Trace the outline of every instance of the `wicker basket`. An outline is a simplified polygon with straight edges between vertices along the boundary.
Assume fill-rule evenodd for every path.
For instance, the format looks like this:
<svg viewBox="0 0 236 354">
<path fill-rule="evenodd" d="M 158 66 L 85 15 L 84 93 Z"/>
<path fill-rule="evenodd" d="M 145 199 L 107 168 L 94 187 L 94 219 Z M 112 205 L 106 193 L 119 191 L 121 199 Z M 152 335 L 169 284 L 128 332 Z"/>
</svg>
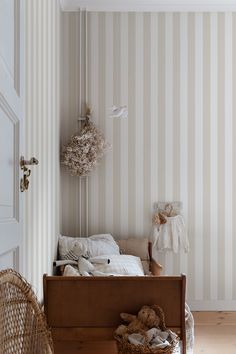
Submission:
<svg viewBox="0 0 236 354">
<path fill-rule="evenodd" d="M 54 354 L 52 338 L 47 325 L 45 316 L 39 303 L 31 287 L 25 279 L 18 273 L 11 269 L 0 271 L 0 354 Z"/>
<path fill-rule="evenodd" d="M 170 343 L 171 345 L 164 348 L 152 348 L 148 345 L 147 338 L 146 340 L 146 344 L 144 345 L 136 345 L 132 344 L 129 342 L 127 337 L 121 337 L 117 335 L 116 335 L 114 336 L 117 342 L 119 351 L 119 354 L 171 354 L 175 352 L 176 350 L 176 346 L 178 343 L 178 339 L 174 340 L 173 339 Z M 164 312 L 159 306 L 155 305 L 150 306 L 153 308 L 160 319 L 160 322 L 159 326 L 162 331 L 168 330 L 166 329 L 165 323 Z"/>
</svg>

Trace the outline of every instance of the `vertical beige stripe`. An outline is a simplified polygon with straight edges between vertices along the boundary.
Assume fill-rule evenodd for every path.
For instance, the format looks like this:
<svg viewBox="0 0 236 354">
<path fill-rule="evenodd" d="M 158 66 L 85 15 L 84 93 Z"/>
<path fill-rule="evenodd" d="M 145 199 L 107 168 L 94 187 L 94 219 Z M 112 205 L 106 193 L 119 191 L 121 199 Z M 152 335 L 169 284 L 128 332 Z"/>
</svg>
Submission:
<svg viewBox="0 0 236 354">
<path fill-rule="evenodd" d="M 91 13 L 88 13 L 87 24 L 87 32 L 88 30 L 87 37 L 88 44 L 87 51 L 87 66 L 88 70 L 87 77 L 87 93 L 88 97 L 87 97 L 89 108 L 90 106 L 92 110 L 92 44 L 91 46 L 92 40 L 92 17 Z M 92 208 L 91 204 L 93 200 L 91 193 L 91 179 L 89 176 L 88 185 L 88 192 L 89 190 L 88 197 L 88 211 L 89 215 L 88 230 L 88 235 L 92 235 L 92 223 L 91 216 L 92 218 L 91 212 Z"/>
<path fill-rule="evenodd" d="M 211 52 L 210 75 L 210 96 L 211 94 L 210 103 L 211 106 L 210 111 L 210 124 L 211 128 L 210 149 L 211 154 L 210 158 L 211 180 L 211 187 L 210 194 L 211 198 L 210 217 L 210 236 L 211 240 L 210 245 L 211 245 L 210 260 L 210 264 L 211 274 L 210 278 L 211 290 L 211 299 L 216 300 L 218 296 L 218 274 L 217 270 L 218 250 L 218 227 L 217 223 L 218 217 L 218 176 L 217 172 L 218 168 L 218 158 L 217 154 L 218 140 L 218 105 L 216 104 L 218 95 L 218 58 L 217 54 L 218 50 L 218 16 L 215 12 L 210 15 L 210 24 L 211 28 L 210 33 L 211 38 L 210 47 Z"/>
<path fill-rule="evenodd" d="M 139 13 L 136 13 L 136 46 L 135 50 L 136 64 L 136 84 L 134 93 L 136 97 L 136 112 L 135 116 L 136 122 L 135 130 L 136 138 L 135 161 L 136 187 L 135 193 L 136 195 L 136 237 L 143 237 L 144 231 L 143 227 L 144 225 L 143 212 L 144 214 L 143 199 L 144 194 L 143 175 L 143 164 L 144 160 L 143 151 L 143 131 L 144 127 L 143 110 L 143 49 L 143 14 Z"/>
<path fill-rule="evenodd" d="M 151 77 L 151 59 L 150 55 L 151 49 L 151 45 L 150 41 L 151 35 L 151 14 L 144 14 L 144 29 L 143 40 L 144 46 L 143 51 L 144 55 L 143 62 L 143 73 L 144 71 L 143 80 L 144 84 L 143 85 L 143 101 L 143 119 L 144 123 L 143 130 L 144 138 L 143 142 L 144 152 L 144 167 L 143 165 L 144 176 L 143 180 L 144 186 L 144 200 L 143 207 L 144 229 L 144 235 L 148 235 L 150 231 L 151 225 L 150 221 L 151 219 L 152 206 L 151 203 L 151 192 L 150 179 L 151 163 L 157 163 L 150 160 L 151 152 L 151 141 L 150 137 L 151 133 L 151 103 L 150 99 L 151 95 L 150 88 L 150 83 L 154 78 Z"/>
<path fill-rule="evenodd" d="M 120 161 L 120 123 L 119 119 L 114 118 L 113 129 L 113 179 L 114 183 L 113 188 L 113 218 L 114 222 L 113 231 L 115 236 L 120 236 L 120 168 L 121 170 Z M 113 68 L 114 71 L 113 76 L 114 79 L 113 84 L 113 101 L 114 105 L 119 106 L 120 104 L 120 13 L 115 13 L 113 17 L 114 20 L 113 25 L 114 23 L 113 32 L 114 30 L 113 40 L 115 44 L 113 48 L 114 67 Z"/>
<path fill-rule="evenodd" d="M 75 68 L 70 73 L 70 81 L 69 83 L 72 91 L 69 97 L 70 101 L 70 117 L 73 128 L 73 134 L 79 130 L 79 123 L 77 119 L 81 113 L 82 115 L 84 111 L 84 82 L 82 78 L 84 71 L 84 64 L 83 60 L 84 54 L 84 45 L 83 12 L 81 13 L 73 13 L 73 17 L 70 30 L 71 32 L 71 39 L 74 43 L 70 45 L 70 55 L 71 67 Z M 80 186 L 82 186 L 84 182 L 83 178 L 80 182 L 80 178 L 70 178 L 70 185 L 74 187 L 70 189 L 71 196 L 71 200 L 73 200 L 74 207 L 72 213 L 73 222 L 73 226 L 72 235 L 80 236 L 82 232 L 82 226 L 80 220 Z M 80 53 L 80 46 L 79 42 L 74 34 L 75 33 L 80 31 L 80 25 L 81 27 L 81 56 Z M 81 26 L 80 23 L 80 15 L 81 17 Z M 79 91 L 79 95 L 75 94 Z M 80 81 L 80 75 L 82 80 Z"/>
<path fill-rule="evenodd" d="M 100 12 L 98 22 L 99 20 L 99 56 L 98 60 L 99 60 L 98 66 L 99 70 L 98 85 L 98 90 L 99 98 L 98 96 L 99 104 L 99 127 L 104 133 L 105 129 L 105 119 L 104 121 L 105 113 L 105 55 L 106 51 L 105 44 L 105 14 Z M 99 192 L 98 199 L 99 197 L 99 217 L 98 232 L 103 234 L 105 225 L 105 207 L 106 209 L 105 201 L 106 203 L 105 196 L 105 159 L 103 158 L 99 165 L 99 180 L 98 184 Z"/>
<path fill-rule="evenodd" d="M 158 73 L 159 80 L 158 83 L 158 103 L 159 101 L 158 110 L 158 143 L 159 141 L 158 150 L 159 174 L 158 179 L 158 200 L 161 201 L 165 199 L 165 151 L 163 150 L 165 145 L 165 58 L 165 14 L 161 13 L 158 16 L 158 36 L 159 50 Z"/>
<path fill-rule="evenodd" d="M 61 58 L 61 65 L 60 69 L 61 81 L 63 84 L 61 88 L 60 102 L 61 128 L 61 134 L 60 139 L 62 145 L 66 144 L 67 140 L 70 137 L 68 132 L 69 128 L 68 120 L 64 118 L 67 116 L 67 108 L 68 102 L 67 95 L 69 94 L 68 83 L 67 77 L 69 68 L 68 59 L 68 54 L 66 57 L 63 53 L 68 53 L 69 49 L 68 30 L 68 25 L 69 13 L 62 13 L 62 27 L 61 31 L 62 35 L 61 42 L 61 50 L 60 54 Z M 69 187 L 69 182 L 67 184 L 68 176 L 65 172 L 63 167 L 61 167 L 61 198 L 62 202 L 61 219 L 61 230 L 62 234 L 68 234 L 68 227 L 69 219 L 68 215 L 69 205 L 68 191 Z M 46 58 L 46 52 L 45 55 Z"/>
<path fill-rule="evenodd" d="M 195 35 L 194 31 L 195 21 L 195 15 L 191 13 L 188 17 L 188 64 L 188 114 L 189 118 L 188 131 L 188 193 L 188 201 L 189 213 L 188 224 L 189 236 L 190 244 L 194 245 L 195 229 L 195 222 L 194 218 L 195 212 L 195 163 L 194 159 L 195 153 L 195 136 L 194 132 L 195 110 L 195 73 Z M 188 297 L 194 300 L 194 265 L 193 261 L 194 257 L 194 250 L 192 246 L 188 255 L 189 271 L 188 284 L 189 282 L 189 290 Z"/>
<path fill-rule="evenodd" d="M 158 142 L 158 200 L 156 201 L 161 201 L 165 200 L 165 162 L 166 164 L 165 157 L 165 14 L 161 13 L 158 16 L 158 42 L 159 46 L 158 75 L 159 80 L 158 81 L 158 136 L 157 134 Z M 160 263 L 164 265 L 165 259 L 164 255 L 160 253 L 158 259 Z"/>
<path fill-rule="evenodd" d="M 106 138 L 113 146 L 113 120 L 108 117 L 108 110 L 113 104 L 113 13 L 106 13 L 106 55 L 105 59 L 106 77 L 106 101 L 105 106 L 107 111 L 105 115 L 106 119 Z M 113 232 L 113 154 L 111 150 L 105 157 L 106 163 L 106 210 L 105 214 L 106 220 L 105 232 L 109 233 Z"/>
<path fill-rule="evenodd" d="M 129 169 L 128 178 L 129 180 L 128 185 L 129 205 L 129 209 L 128 213 L 129 217 L 129 235 L 135 235 L 136 215 L 135 217 L 136 203 L 136 196 L 135 192 L 136 188 L 135 163 L 135 155 L 136 143 L 135 138 L 136 124 L 135 113 L 136 115 L 135 102 L 135 97 L 134 93 L 135 91 L 136 79 L 135 75 L 136 71 L 135 52 L 136 33 L 135 30 L 135 13 L 129 13 L 129 20 L 128 27 L 129 25 L 128 34 L 129 39 L 128 50 L 128 66 L 129 70 L 128 91 L 129 96 L 128 99 L 129 115 L 128 119 L 129 141 L 128 149 L 129 161 Z"/>
<path fill-rule="evenodd" d="M 180 201 L 180 147 L 182 143 L 180 136 L 180 14 L 174 14 L 173 17 L 173 200 Z M 181 255 L 177 255 L 173 255 L 173 271 L 176 275 L 180 273 L 180 264 L 179 260 Z"/>
<path fill-rule="evenodd" d="M 70 44 L 70 49 L 69 49 L 71 56 L 73 71 L 73 78 L 71 75 L 70 84 L 72 85 L 71 89 L 72 89 L 70 96 L 71 101 L 70 106 L 73 113 L 71 112 L 71 119 L 74 126 L 75 131 L 78 131 L 82 126 L 81 122 L 77 121 L 77 118 L 84 113 L 83 100 L 83 92 L 84 82 L 81 76 L 84 70 L 84 66 L 81 58 L 83 55 L 84 44 L 82 39 L 84 31 L 83 28 L 83 13 L 78 12 L 73 14 L 73 25 L 71 31 L 71 37 L 67 38 Z M 74 190 L 73 196 L 74 200 L 73 217 L 73 222 L 74 228 L 73 235 L 82 236 L 81 213 L 81 209 L 82 199 L 81 191 L 83 183 L 83 179 L 76 177 L 73 182 L 74 182 Z M 81 37 L 81 42 L 78 40 L 76 40 L 78 35 L 80 39 Z M 74 123 L 72 115 L 73 115 L 74 113 Z M 73 211 L 69 210 L 70 214 Z M 73 40 L 73 46 L 71 43 Z M 77 35 L 73 35 L 76 33 Z M 69 178 L 71 179 L 71 175 Z M 77 95 L 75 94 L 80 93 Z"/>
<path fill-rule="evenodd" d="M 182 213 L 185 219 L 186 226 L 188 232 L 188 217 L 189 213 L 188 200 L 188 14 L 183 12 L 180 16 L 180 171 L 181 175 L 180 182 L 180 200 L 182 201 L 183 205 Z M 185 272 L 188 276 L 187 269 L 187 265 L 188 255 L 182 252 L 180 255 L 180 272 Z"/>
<path fill-rule="evenodd" d="M 218 228 L 219 232 L 218 257 L 218 276 L 219 280 L 218 289 L 218 299 L 223 300 L 225 295 L 224 282 L 225 269 L 224 254 L 225 246 L 224 242 L 225 236 L 224 221 L 225 223 L 224 210 L 224 186 L 225 182 L 224 169 L 224 162 L 225 140 L 224 136 L 225 128 L 224 124 L 225 114 L 224 116 L 225 108 L 224 85 L 225 75 L 224 66 L 225 68 L 224 53 L 224 39 L 225 33 L 224 29 L 225 23 L 225 16 L 222 12 L 218 16 L 218 24 L 219 28 L 218 37 L 218 83 L 219 81 L 218 90 L 218 128 L 219 126 L 218 135 L 218 191 L 219 195 L 218 204 Z"/>
<path fill-rule="evenodd" d="M 151 87 L 150 88 L 151 110 L 150 108 L 151 119 L 150 126 L 151 130 L 151 134 L 150 139 L 151 139 L 150 154 L 151 163 L 150 170 L 150 177 L 151 199 L 151 207 L 153 208 L 154 203 L 158 201 L 158 170 L 159 172 L 158 163 L 158 50 L 159 46 L 158 39 L 158 13 L 151 13 L 151 27 L 150 34 L 151 38 L 150 53 L 151 66 L 150 83 Z"/>
<path fill-rule="evenodd" d="M 236 99 L 235 101 L 236 93 L 236 14 L 234 12 L 232 22 L 233 20 L 232 27 L 233 42 L 232 55 L 233 68 L 232 79 L 232 97 L 234 98 L 232 102 L 232 115 L 234 118 L 232 122 L 232 128 L 233 144 L 232 151 L 233 155 L 232 164 L 232 178 L 234 182 L 232 186 L 232 196 L 233 226 L 233 234 L 232 253 L 233 265 L 232 263 L 233 272 L 232 276 L 233 294 L 233 299 L 236 299 L 236 259 L 235 255 L 236 245 L 236 236 L 235 238 L 236 230 L 236 219 L 235 215 L 236 207 L 236 182 L 235 184 L 236 178 L 236 138 L 235 140 L 236 132 L 236 119 L 235 121 L 236 113 Z"/>
<path fill-rule="evenodd" d="M 98 78 L 99 73 L 98 60 L 99 45 L 98 40 L 98 13 L 91 13 L 91 53 L 90 51 L 91 59 L 91 75 L 89 85 L 91 88 L 91 98 L 90 103 L 93 110 L 93 120 L 95 124 L 98 124 L 98 111 L 99 113 L 98 90 L 99 85 Z M 98 195 L 99 192 L 98 187 L 98 167 L 93 170 L 93 172 L 89 179 L 90 200 L 89 201 L 90 209 L 91 231 L 92 234 L 97 233 L 98 225 L 99 222 L 98 217 L 99 210 L 98 208 L 99 204 Z"/>
<path fill-rule="evenodd" d="M 210 14 L 204 14 L 203 17 L 203 183 L 203 228 L 204 250 L 204 299 L 210 299 L 210 285 L 209 281 L 210 277 L 210 254 L 211 250 L 210 243 L 210 182 L 211 184 L 210 165 L 209 163 L 210 159 L 210 92 Z"/>
</svg>

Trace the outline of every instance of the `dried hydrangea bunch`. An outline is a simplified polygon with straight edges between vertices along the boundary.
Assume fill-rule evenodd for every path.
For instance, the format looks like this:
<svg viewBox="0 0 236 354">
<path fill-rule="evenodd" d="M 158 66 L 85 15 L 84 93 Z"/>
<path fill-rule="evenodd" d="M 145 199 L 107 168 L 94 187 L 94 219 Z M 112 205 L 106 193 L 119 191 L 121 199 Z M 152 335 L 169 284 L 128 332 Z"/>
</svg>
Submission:
<svg viewBox="0 0 236 354">
<path fill-rule="evenodd" d="M 67 146 L 63 146 L 62 153 L 61 163 L 66 166 L 72 176 L 83 176 L 88 175 L 103 156 L 104 154 L 111 146 L 106 142 L 102 133 L 91 121 L 87 121 L 81 132 L 76 134 L 72 136 Z"/>
</svg>

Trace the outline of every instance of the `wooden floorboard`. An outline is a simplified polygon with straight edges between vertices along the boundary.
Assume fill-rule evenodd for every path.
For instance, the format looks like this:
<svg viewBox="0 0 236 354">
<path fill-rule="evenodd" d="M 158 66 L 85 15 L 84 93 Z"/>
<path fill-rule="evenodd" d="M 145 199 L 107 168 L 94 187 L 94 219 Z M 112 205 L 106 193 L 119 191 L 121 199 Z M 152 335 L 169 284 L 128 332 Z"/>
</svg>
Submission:
<svg viewBox="0 0 236 354">
<path fill-rule="evenodd" d="M 195 335 L 194 354 L 236 354 L 236 312 L 224 312 L 193 312 L 195 323 Z M 106 341 L 95 343 L 95 351 L 94 348 L 94 343 L 82 343 L 80 342 L 59 340 L 55 342 L 55 354 L 74 354 L 78 353 L 85 354 L 116 354 L 116 349 L 113 341 Z"/>
<path fill-rule="evenodd" d="M 195 337 L 194 354 L 200 354 L 204 353 L 209 354 L 236 354 L 236 312 L 224 312 L 195 312 L 193 313 L 195 321 Z"/>
<path fill-rule="evenodd" d="M 55 354 L 118 354 L 117 347 L 115 342 L 111 340 L 109 341 L 95 341 L 91 342 L 71 341 L 66 341 L 60 340 L 62 341 L 55 341 L 54 344 L 54 348 Z"/>
</svg>

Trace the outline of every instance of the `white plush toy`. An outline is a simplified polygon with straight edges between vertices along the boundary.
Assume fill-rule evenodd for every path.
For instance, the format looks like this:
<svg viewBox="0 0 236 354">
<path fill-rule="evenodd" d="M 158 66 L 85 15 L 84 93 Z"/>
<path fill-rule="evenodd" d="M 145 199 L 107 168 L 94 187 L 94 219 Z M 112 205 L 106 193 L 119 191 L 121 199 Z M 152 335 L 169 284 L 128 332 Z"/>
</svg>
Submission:
<svg viewBox="0 0 236 354">
<path fill-rule="evenodd" d="M 82 276 L 90 276 L 90 275 L 95 269 L 94 265 L 88 260 L 82 256 L 80 256 L 78 260 L 78 267 L 79 271 Z"/>
<path fill-rule="evenodd" d="M 89 258 L 85 257 L 83 253 L 84 253 L 85 249 L 81 248 L 81 244 L 77 243 L 76 242 L 73 248 L 73 253 L 74 253 L 78 255 L 78 267 L 79 271 L 82 276 L 88 276 L 93 275 L 100 276 L 107 275 L 103 273 L 98 271 L 97 271 L 93 263 L 110 263 L 110 261 L 111 260 L 102 258 L 100 259 L 97 257 L 93 259 L 94 258 Z"/>
</svg>

